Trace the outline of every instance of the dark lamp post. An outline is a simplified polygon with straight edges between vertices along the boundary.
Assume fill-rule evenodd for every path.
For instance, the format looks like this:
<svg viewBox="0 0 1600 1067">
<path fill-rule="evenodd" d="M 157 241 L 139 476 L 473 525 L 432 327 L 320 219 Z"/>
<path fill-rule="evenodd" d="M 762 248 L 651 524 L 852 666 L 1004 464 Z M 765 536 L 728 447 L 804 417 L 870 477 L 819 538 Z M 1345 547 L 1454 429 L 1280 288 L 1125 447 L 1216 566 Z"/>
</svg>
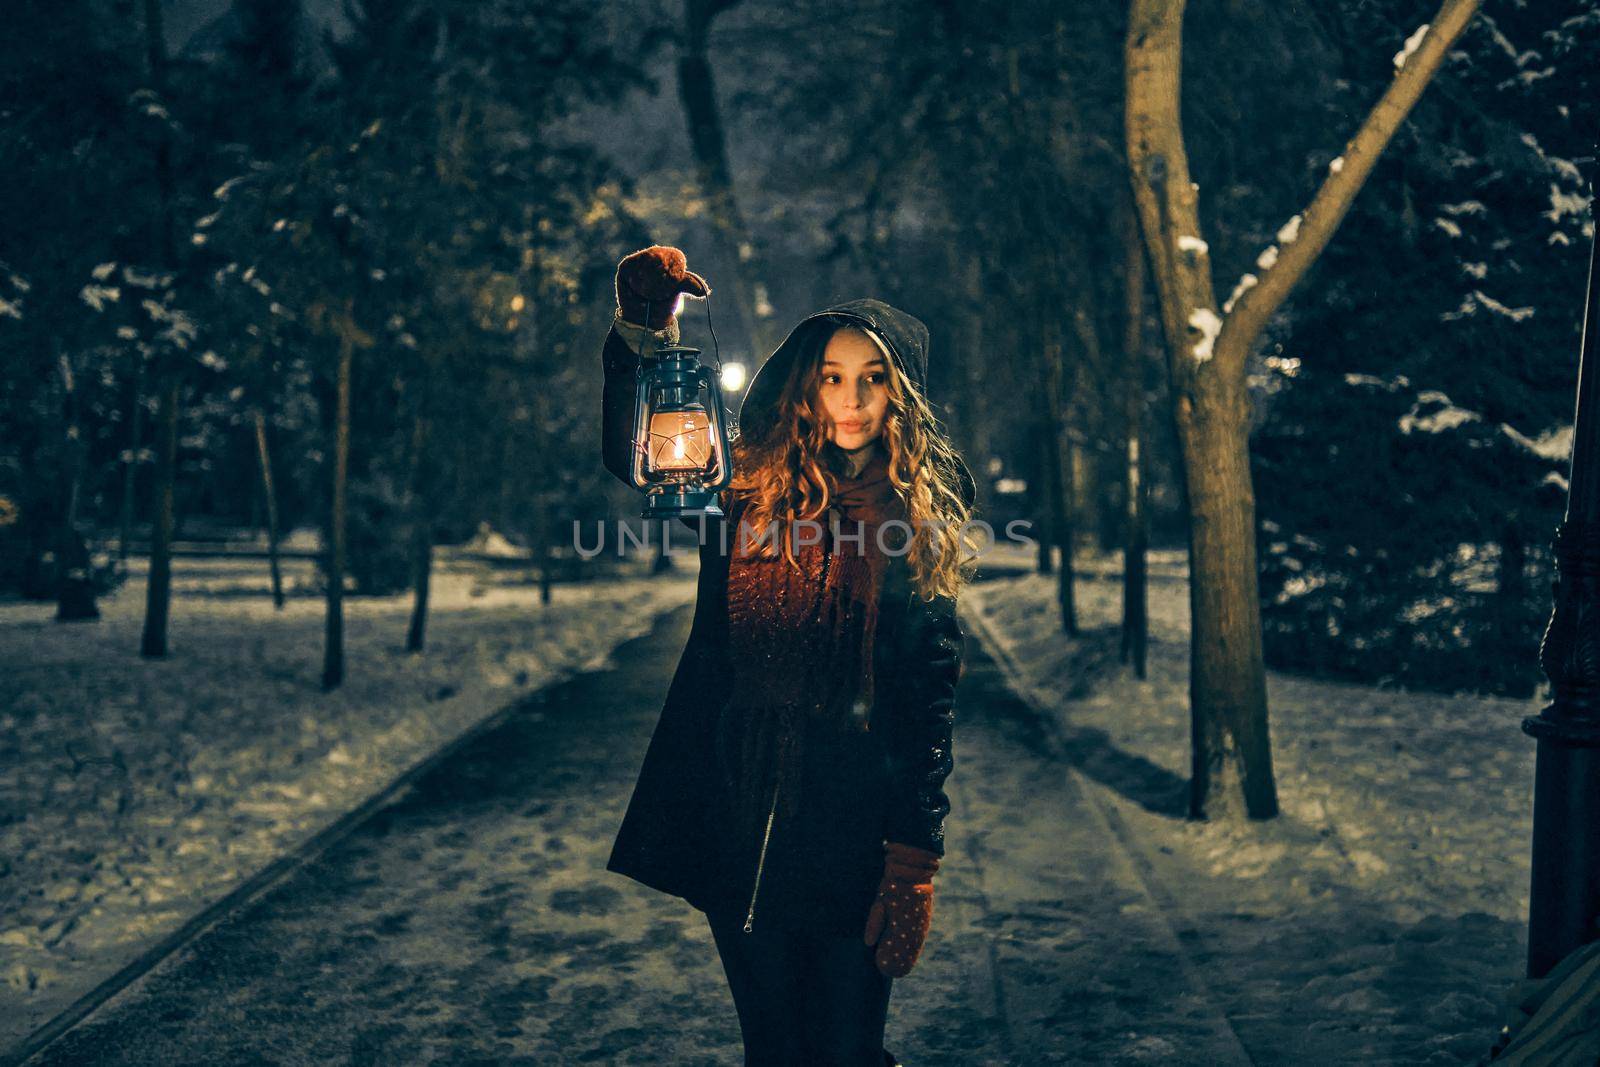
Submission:
<svg viewBox="0 0 1600 1067">
<path fill-rule="evenodd" d="M 1555 536 L 1556 574 L 1553 611 L 1540 646 L 1540 664 L 1553 686 L 1553 701 L 1521 725 L 1537 742 L 1527 977 L 1542 978 L 1571 952 L 1600 937 L 1596 922 L 1600 915 L 1600 365 L 1596 345 L 1600 296 L 1596 257 L 1600 233 L 1592 246 L 1582 338 L 1567 510 Z"/>
<path fill-rule="evenodd" d="M 640 360 L 637 376 L 631 483 L 646 494 L 642 517 L 667 519 L 686 514 L 723 515 L 715 496 L 730 481 L 729 439 L 718 375 L 697 359 L 701 350 L 680 345 L 662 346 Z"/>
</svg>

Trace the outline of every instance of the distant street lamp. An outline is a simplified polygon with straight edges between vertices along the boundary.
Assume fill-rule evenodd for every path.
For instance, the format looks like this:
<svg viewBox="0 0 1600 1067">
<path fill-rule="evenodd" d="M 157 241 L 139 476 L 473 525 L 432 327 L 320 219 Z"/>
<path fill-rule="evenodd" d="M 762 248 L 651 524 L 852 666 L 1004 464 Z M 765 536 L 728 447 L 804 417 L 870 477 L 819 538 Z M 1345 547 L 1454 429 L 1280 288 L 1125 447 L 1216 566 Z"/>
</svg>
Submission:
<svg viewBox="0 0 1600 1067">
<path fill-rule="evenodd" d="M 1597 269 L 1600 233 L 1593 235 L 1582 339 L 1567 510 L 1555 536 L 1556 573 L 1555 604 L 1540 647 L 1540 664 L 1553 685 L 1553 701 L 1537 716 L 1523 720 L 1523 730 L 1537 740 L 1527 976 L 1539 979 L 1573 951 L 1600 937 L 1600 894 L 1600 367 L 1596 341 L 1600 328 L 1600 273 Z M 1591 176 L 1591 219 L 1595 215 Z"/>
<path fill-rule="evenodd" d="M 718 373 L 699 361 L 700 349 L 670 344 L 641 357 L 637 374 L 631 483 L 646 494 L 642 517 L 667 519 L 686 514 L 722 515 L 715 493 L 731 481 L 729 438 Z"/>
</svg>

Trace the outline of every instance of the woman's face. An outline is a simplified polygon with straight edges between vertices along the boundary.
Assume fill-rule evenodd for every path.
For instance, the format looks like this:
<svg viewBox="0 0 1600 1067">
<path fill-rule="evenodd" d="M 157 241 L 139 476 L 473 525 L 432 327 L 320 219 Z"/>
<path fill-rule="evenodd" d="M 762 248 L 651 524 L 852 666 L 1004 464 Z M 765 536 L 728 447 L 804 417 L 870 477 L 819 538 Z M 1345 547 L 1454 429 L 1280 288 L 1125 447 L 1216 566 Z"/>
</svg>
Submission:
<svg viewBox="0 0 1600 1067">
<path fill-rule="evenodd" d="M 818 393 L 829 422 L 829 440 L 842 450 L 853 451 L 873 443 L 881 435 L 888 406 L 888 376 L 890 368 L 885 354 L 876 341 L 860 330 L 846 327 L 834 332 L 824 349 Z"/>
</svg>

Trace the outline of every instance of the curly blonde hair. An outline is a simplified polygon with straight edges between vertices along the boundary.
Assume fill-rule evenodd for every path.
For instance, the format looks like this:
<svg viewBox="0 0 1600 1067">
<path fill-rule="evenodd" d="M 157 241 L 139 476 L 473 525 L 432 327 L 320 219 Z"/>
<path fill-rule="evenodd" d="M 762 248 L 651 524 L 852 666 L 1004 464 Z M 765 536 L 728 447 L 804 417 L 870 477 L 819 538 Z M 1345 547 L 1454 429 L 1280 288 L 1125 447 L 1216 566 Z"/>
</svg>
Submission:
<svg viewBox="0 0 1600 1067">
<path fill-rule="evenodd" d="M 904 508 L 913 533 L 907 554 L 913 587 L 924 600 L 956 596 L 975 566 L 977 544 L 967 526 L 973 516 L 960 491 L 959 459 L 925 398 L 890 356 L 885 342 L 869 329 L 841 321 L 820 323 L 803 341 L 778 400 L 776 417 L 755 438 L 742 434 L 732 441 L 733 475 L 728 487 L 731 501 L 743 502 L 741 526 L 760 532 L 775 522 L 784 531 L 796 520 L 820 520 L 832 503 L 824 471 L 842 472 L 843 453 L 828 440 L 826 413 L 819 396 L 824 348 L 840 329 L 854 330 L 871 338 L 884 352 L 887 365 L 888 406 L 882 433 L 890 481 Z M 758 553 L 767 559 L 777 555 L 779 542 L 787 563 L 798 568 L 790 536 L 761 538 Z"/>
</svg>

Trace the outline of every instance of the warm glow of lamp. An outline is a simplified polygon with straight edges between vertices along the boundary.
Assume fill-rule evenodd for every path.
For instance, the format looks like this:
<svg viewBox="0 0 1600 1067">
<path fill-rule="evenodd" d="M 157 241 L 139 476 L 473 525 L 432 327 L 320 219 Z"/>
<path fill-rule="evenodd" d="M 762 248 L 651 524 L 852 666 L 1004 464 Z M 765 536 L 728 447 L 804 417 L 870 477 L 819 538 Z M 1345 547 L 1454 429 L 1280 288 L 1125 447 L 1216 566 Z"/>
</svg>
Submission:
<svg viewBox="0 0 1600 1067">
<path fill-rule="evenodd" d="M 636 377 L 630 483 L 646 493 L 643 517 L 660 519 L 688 515 L 722 515 L 717 496 L 732 478 L 729 460 L 730 439 L 718 374 L 698 359 L 699 349 L 678 345 L 664 345 L 642 354 Z"/>
<path fill-rule="evenodd" d="M 722 389 L 728 392 L 737 392 L 744 387 L 746 380 L 746 369 L 744 364 L 739 362 L 727 362 L 722 365 L 720 377 L 720 384 Z"/>
<path fill-rule="evenodd" d="M 703 408 L 657 412 L 651 416 L 649 432 L 648 461 L 651 470 L 666 473 L 708 473 L 714 453 L 711 418 Z"/>
</svg>

